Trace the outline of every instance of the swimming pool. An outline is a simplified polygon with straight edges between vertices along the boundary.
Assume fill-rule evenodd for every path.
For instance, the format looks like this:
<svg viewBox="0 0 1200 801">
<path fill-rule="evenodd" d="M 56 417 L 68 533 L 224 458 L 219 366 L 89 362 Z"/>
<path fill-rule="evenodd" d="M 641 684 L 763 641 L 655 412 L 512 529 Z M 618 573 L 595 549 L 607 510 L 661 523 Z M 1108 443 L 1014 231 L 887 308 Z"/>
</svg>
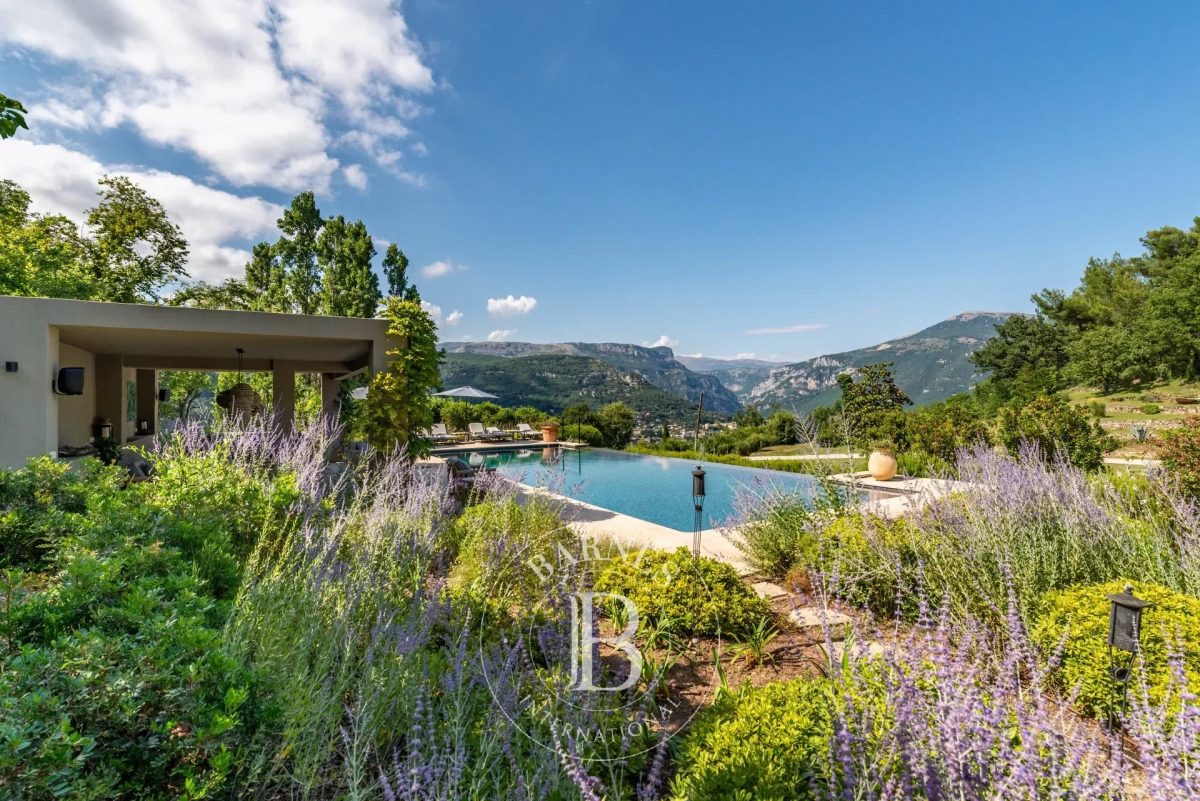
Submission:
<svg viewBox="0 0 1200 801">
<path fill-rule="evenodd" d="M 692 531 L 694 514 L 691 496 L 691 473 L 696 465 L 690 461 L 601 449 L 563 450 L 557 447 L 532 447 L 526 450 L 478 453 L 461 456 L 476 467 L 496 468 L 503 475 L 529 485 L 546 487 L 563 495 L 612 511 L 649 521 L 679 531 Z M 726 524 L 735 514 L 735 497 L 740 492 L 762 493 L 772 491 L 795 493 L 809 500 L 823 492 L 813 476 L 705 462 L 706 490 L 703 517 L 704 529 Z"/>
</svg>

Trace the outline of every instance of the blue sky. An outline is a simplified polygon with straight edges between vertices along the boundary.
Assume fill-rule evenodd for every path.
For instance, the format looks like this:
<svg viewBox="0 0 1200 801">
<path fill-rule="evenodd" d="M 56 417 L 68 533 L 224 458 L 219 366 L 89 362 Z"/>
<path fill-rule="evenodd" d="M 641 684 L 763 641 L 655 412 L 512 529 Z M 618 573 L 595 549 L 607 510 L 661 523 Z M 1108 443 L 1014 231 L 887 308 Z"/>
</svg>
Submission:
<svg viewBox="0 0 1200 801">
<path fill-rule="evenodd" d="M 212 278 L 237 269 L 246 247 L 269 232 L 277 209 L 299 188 L 316 187 L 322 210 L 364 219 L 377 238 L 399 242 L 410 256 L 424 297 L 439 308 L 444 338 L 670 342 L 679 353 L 793 359 L 871 344 L 970 309 L 1027 311 L 1033 290 L 1073 285 L 1088 257 L 1137 252 L 1142 232 L 1167 223 L 1185 227 L 1200 210 L 1200 160 L 1195 157 L 1200 66 L 1194 41 L 1200 10 L 1186 3 L 785 3 L 479 2 L 352 0 L 334 12 L 315 0 L 216 1 L 199 17 L 165 2 L 153 13 L 134 0 L 113 0 L 92 16 L 56 1 L 7 7 L 0 88 L 36 109 L 20 149 L 0 145 L 0 174 L 26 183 L 43 209 L 82 210 L 96 169 L 129 171 L 178 215 L 197 252 L 195 275 Z"/>
</svg>

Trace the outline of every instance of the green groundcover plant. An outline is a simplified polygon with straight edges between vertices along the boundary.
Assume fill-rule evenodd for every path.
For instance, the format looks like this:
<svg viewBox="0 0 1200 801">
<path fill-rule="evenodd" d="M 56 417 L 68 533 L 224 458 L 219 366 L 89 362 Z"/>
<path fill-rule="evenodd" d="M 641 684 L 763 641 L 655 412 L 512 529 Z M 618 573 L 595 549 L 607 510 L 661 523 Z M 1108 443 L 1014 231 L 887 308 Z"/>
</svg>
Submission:
<svg viewBox="0 0 1200 801">
<path fill-rule="evenodd" d="M 1102 717 L 1110 712 L 1120 691 L 1111 678 L 1109 649 L 1106 643 L 1109 621 L 1109 595 L 1121 592 L 1130 583 L 1137 596 L 1153 604 L 1143 615 L 1140 642 L 1140 659 L 1135 662 L 1135 670 L 1144 679 L 1151 703 L 1161 703 L 1173 679 L 1169 657 L 1174 653 L 1177 658 L 1176 667 L 1183 670 L 1189 683 L 1200 686 L 1200 600 L 1157 585 L 1119 580 L 1102 584 L 1077 587 L 1049 593 L 1044 600 L 1038 622 L 1033 631 L 1033 639 L 1045 653 L 1054 655 L 1057 662 L 1054 674 L 1059 689 L 1075 694 L 1080 707 L 1093 716 Z"/>
<path fill-rule="evenodd" d="M 645 618 L 659 625 L 668 624 L 671 630 L 680 634 L 728 636 L 750 632 L 769 610 L 767 603 L 757 596 L 730 565 L 705 557 L 695 561 L 687 548 L 680 548 L 673 552 L 637 551 L 611 560 L 598 574 L 595 585 L 597 591 L 614 592 L 627 597 Z"/>
</svg>

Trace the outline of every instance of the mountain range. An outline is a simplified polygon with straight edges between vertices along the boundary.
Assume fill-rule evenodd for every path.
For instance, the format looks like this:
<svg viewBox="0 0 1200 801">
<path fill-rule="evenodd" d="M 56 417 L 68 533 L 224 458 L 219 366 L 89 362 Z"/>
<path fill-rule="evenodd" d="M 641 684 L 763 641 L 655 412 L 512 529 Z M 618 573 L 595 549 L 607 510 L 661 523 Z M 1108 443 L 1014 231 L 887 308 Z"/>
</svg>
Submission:
<svg viewBox="0 0 1200 801">
<path fill-rule="evenodd" d="M 447 355 L 447 363 L 443 370 L 443 377 L 446 381 L 446 367 L 461 371 L 466 365 L 457 355 L 464 354 L 511 360 L 509 366 L 526 372 L 520 361 L 534 356 L 555 358 L 568 357 L 597 360 L 619 370 L 639 377 L 651 385 L 690 404 L 697 404 L 702 391 L 705 398 L 705 408 L 720 414 L 730 414 L 742 407 L 735 393 L 724 386 L 717 376 L 691 371 L 675 358 L 669 347 L 649 347 L 617 343 L 556 343 L 546 344 L 515 342 L 450 342 L 443 345 Z M 479 367 L 486 363 L 476 360 L 470 364 Z"/>
<path fill-rule="evenodd" d="M 621 399 L 647 418 L 688 421 L 702 392 L 706 411 L 728 415 L 751 403 L 764 411 L 783 409 L 805 412 L 835 402 L 838 392 L 835 380 L 840 373 L 880 361 L 892 361 L 898 385 L 920 406 L 970 389 L 981 377 L 968 357 L 994 335 L 995 327 L 1012 313 L 971 311 L 955 315 L 918 332 L 864 348 L 817 357 L 790 364 L 753 359 L 720 359 L 696 356 L 675 356 L 670 348 L 611 343 L 447 342 L 442 376 L 445 386 L 468 384 L 496 393 L 508 405 L 528 403 L 555 412 L 576 401 L 601 404 Z"/>
</svg>

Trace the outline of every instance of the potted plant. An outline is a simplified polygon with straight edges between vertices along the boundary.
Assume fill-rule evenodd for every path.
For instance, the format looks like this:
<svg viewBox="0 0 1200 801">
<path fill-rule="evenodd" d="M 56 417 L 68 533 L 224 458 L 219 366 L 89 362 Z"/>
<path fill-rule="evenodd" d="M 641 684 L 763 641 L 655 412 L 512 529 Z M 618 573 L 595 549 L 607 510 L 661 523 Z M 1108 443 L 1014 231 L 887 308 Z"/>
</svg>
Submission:
<svg viewBox="0 0 1200 801">
<path fill-rule="evenodd" d="M 894 448 L 891 443 L 881 442 L 873 447 L 868 459 L 868 472 L 873 479 L 880 481 L 888 481 L 896 475 L 898 466 Z"/>
<path fill-rule="evenodd" d="M 557 442 L 559 427 L 557 422 L 553 421 L 541 423 L 540 428 L 542 433 L 543 441 L 547 443 Z"/>
</svg>

